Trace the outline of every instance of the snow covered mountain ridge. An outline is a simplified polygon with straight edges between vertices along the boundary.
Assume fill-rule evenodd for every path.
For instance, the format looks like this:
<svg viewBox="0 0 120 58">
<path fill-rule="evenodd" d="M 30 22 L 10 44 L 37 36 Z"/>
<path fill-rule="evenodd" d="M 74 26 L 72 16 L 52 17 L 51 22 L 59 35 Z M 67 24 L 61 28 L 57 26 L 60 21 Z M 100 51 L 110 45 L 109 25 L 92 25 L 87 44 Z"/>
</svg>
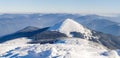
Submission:
<svg viewBox="0 0 120 58">
<path fill-rule="evenodd" d="M 72 19 L 68 19 L 70 18 L 67 19 L 64 21 L 54 25 L 55 26 L 50 27 L 49 30 L 54 31 L 58 31 L 65 34 L 69 37 L 73 37 L 74 36 L 70 33 L 73 32 L 79 32 L 85 35 L 83 36 L 87 38 L 85 39 L 90 39 L 90 38 L 92 35 L 91 30 L 88 29 L 82 25 L 76 22 Z M 89 36 L 89 37 L 88 38 L 88 36 Z"/>
</svg>

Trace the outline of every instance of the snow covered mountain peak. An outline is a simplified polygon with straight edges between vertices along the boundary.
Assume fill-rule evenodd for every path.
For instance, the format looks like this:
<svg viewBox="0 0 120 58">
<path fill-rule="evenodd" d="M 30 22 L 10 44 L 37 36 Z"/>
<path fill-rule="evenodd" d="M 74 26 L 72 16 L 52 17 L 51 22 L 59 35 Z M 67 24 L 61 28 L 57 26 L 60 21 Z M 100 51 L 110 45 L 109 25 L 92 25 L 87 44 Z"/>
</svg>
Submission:
<svg viewBox="0 0 120 58">
<path fill-rule="evenodd" d="M 49 30 L 51 30 L 51 31 L 58 31 L 67 35 L 68 37 L 73 37 L 73 34 L 71 34 L 72 32 L 77 32 L 82 34 L 85 34 L 83 36 L 86 37 L 86 39 L 89 39 L 87 38 L 89 36 L 89 38 L 92 36 L 91 30 L 88 29 L 84 27 L 85 27 L 72 19 L 66 19 L 66 20 L 64 20 L 63 22 L 60 22 L 60 23 L 56 24 L 55 25 L 49 28 Z M 87 37 L 86 36 L 87 36 Z"/>
</svg>

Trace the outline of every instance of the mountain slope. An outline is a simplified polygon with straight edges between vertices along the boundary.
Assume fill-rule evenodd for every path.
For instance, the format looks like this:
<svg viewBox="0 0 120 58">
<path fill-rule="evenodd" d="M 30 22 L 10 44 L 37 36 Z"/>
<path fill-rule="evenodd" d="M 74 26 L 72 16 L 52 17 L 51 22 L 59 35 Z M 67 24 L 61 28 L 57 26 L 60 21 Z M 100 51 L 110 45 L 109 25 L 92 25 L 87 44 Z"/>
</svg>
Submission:
<svg viewBox="0 0 120 58">
<path fill-rule="evenodd" d="M 117 23 L 113 21 L 108 20 L 111 18 L 96 18 L 92 19 L 88 17 L 87 19 L 87 16 L 84 17 L 82 17 L 76 18 L 76 22 L 77 21 L 83 25 L 90 28 L 90 29 L 98 31 L 105 33 L 110 34 L 117 36 L 119 36 L 120 32 L 120 28 L 119 23 Z M 111 19 L 114 20 L 116 19 Z M 104 25 L 103 26 L 103 24 L 104 24 Z M 115 30 L 116 30 L 116 31 L 115 32 Z"/>
<path fill-rule="evenodd" d="M 74 36 L 70 33 L 75 32 L 79 32 L 85 35 L 83 36 L 86 37 L 86 39 L 89 39 L 91 35 L 92 36 L 91 32 L 92 31 L 86 28 L 80 24 L 71 19 L 67 19 L 64 21 L 59 23 L 54 25 L 55 26 L 50 27 L 49 30 L 54 31 L 58 31 L 65 34 L 69 37 L 70 37 Z M 88 36 L 89 36 L 89 37 L 88 38 Z"/>
<path fill-rule="evenodd" d="M 93 42 L 88 41 L 88 40 L 77 38 L 66 38 L 66 39 L 59 41 L 55 42 L 55 44 L 32 44 L 16 45 L 17 46 L 12 49 L 12 47 L 11 50 L 6 52 L 7 53 L 0 53 L 0 57 L 11 58 L 57 58 L 55 57 L 60 58 L 119 58 L 119 56 L 116 51 L 112 51 L 112 50 L 110 51 L 108 50 L 103 46 Z M 3 46 L 1 45 L 0 47 L 5 48 L 5 46 Z M 13 46 L 11 45 L 8 46 L 11 47 Z M 5 44 L 6 43 L 2 44 L 5 45 Z"/>
<path fill-rule="evenodd" d="M 23 29 L 11 34 L 0 37 L 0 43 L 2 43 L 6 41 L 12 40 L 18 38 L 25 37 L 29 37 L 33 36 L 33 35 L 44 31 L 48 29 L 49 27 L 39 29 L 39 28 L 31 26 L 27 26 L 29 27 L 23 28 Z"/>
<path fill-rule="evenodd" d="M 120 37 L 115 36 L 107 34 L 105 34 L 101 32 L 99 32 L 92 30 L 89 29 L 84 27 L 84 26 L 71 19 L 66 19 L 66 20 L 55 25 L 49 28 L 49 30 L 53 31 L 57 31 L 65 34 L 69 37 L 76 37 L 86 39 L 91 41 L 96 42 L 107 47 L 111 49 L 116 49 L 120 48 L 119 44 L 120 46 L 119 40 L 120 42 Z"/>
<path fill-rule="evenodd" d="M 35 31 L 40 29 L 40 28 L 32 26 L 28 26 L 23 29 L 16 32 L 30 32 Z"/>
</svg>

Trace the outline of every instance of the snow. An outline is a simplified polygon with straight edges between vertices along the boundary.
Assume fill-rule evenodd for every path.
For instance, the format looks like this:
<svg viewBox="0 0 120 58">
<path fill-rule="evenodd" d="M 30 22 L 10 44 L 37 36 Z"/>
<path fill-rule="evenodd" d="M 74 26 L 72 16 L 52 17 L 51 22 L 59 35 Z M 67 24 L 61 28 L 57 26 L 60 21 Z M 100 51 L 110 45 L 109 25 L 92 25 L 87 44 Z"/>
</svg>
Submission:
<svg viewBox="0 0 120 58">
<path fill-rule="evenodd" d="M 3 43 L 5 44 L 13 45 L 16 44 L 25 44 L 32 41 L 33 40 L 23 37 L 21 38 L 17 38 L 13 40 L 10 40 L 6 42 Z"/>
<path fill-rule="evenodd" d="M 26 46 L 27 42 L 30 42 L 31 40 L 24 37 L 22 38 L 17 38 L 13 40 L 8 41 L 4 43 L 0 44 L 0 55 L 1 55 L 6 52 L 16 48 L 16 47 L 21 46 Z"/>
<path fill-rule="evenodd" d="M 117 51 L 109 51 L 103 46 L 93 42 L 88 41 L 88 40 L 77 38 L 68 38 L 60 40 L 64 43 L 60 43 L 59 41 L 55 42 L 55 44 L 25 44 L 26 41 L 27 43 L 27 39 L 25 42 L 24 40 L 24 44 L 18 44 L 18 43 L 13 45 L 8 45 L 12 43 L 9 41 L 10 43 L 8 44 L 4 43 L 0 45 L 1 49 L 0 47 L 0 58 L 5 58 L 3 57 L 8 58 L 111 58 L 109 57 L 113 58 L 111 57 L 118 58 L 116 57 L 120 58 L 119 57 L 116 52 Z M 106 52 L 108 53 L 108 56 L 101 55 L 101 53 L 103 53 Z M 5 51 L 3 52 L 1 54 L 1 51 Z M 14 39 L 13 41 L 15 41 Z M 18 42 L 20 43 L 22 42 Z"/>
<path fill-rule="evenodd" d="M 92 35 L 91 31 L 85 27 L 75 21 L 71 19 L 66 19 L 66 20 L 57 24 L 56 24 L 49 29 L 49 30 L 54 31 L 58 31 L 65 34 L 70 37 L 71 37 L 73 36 L 69 33 L 72 32 L 79 32 L 83 34 L 85 35 L 83 36 L 89 36 L 85 39 L 90 39 L 88 38 L 92 36 Z"/>
<path fill-rule="evenodd" d="M 109 58 L 120 58 L 120 56 L 118 56 L 118 52 L 117 54 L 115 50 L 113 50 L 108 53 L 109 54 Z"/>
</svg>

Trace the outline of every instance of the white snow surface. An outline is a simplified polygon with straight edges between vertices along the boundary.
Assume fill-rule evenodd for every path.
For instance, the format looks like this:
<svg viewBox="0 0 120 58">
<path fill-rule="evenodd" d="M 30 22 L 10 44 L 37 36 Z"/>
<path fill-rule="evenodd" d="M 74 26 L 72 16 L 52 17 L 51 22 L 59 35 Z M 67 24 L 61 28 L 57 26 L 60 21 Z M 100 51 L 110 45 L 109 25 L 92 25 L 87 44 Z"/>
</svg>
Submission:
<svg viewBox="0 0 120 58">
<path fill-rule="evenodd" d="M 70 37 L 71 37 L 73 36 L 69 33 L 72 32 L 79 32 L 85 35 L 83 36 L 87 38 L 85 39 L 90 39 L 92 35 L 91 30 L 90 30 L 82 25 L 78 23 L 72 19 L 67 19 L 64 21 L 59 23 L 54 25 L 55 26 L 50 27 L 50 29 L 48 30 L 54 31 L 58 31 L 65 34 Z"/>
<path fill-rule="evenodd" d="M 0 55 L 1 55 L 6 52 L 15 48 L 19 46 L 26 46 L 27 42 L 30 42 L 31 40 L 32 39 L 28 39 L 24 37 L 22 38 L 17 38 L 13 40 L 10 40 L 1 44 L 0 45 Z"/>
<path fill-rule="evenodd" d="M 13 45 L 12 43 L 11 46 L 9 42 L 9 44 L 4 43 L 0 45 L 0 58 L 120 58 L 116 52 L 117 51 L 110 51 L 108 50 L 103 46 L 96 43 L 91 42 L 87 40 L 78 38 L 66 38 L 68 39 L 63 39 L 56 42 L 54 43 L 56 44 L 24 44 L 26 43 L 22 44 L 18 44 L 18 43 Z M 105 52 L 106 52 L 107 52 L 108 55 L 106 56 L 101 54 Z M 27 42 L 28 42 L 28 40 L 24 41 Z M 17 42 L 14 40 L 13 40 L 13 41 Z M 18 42 L 20 43 L 19 40 Z M 3 51 L 5 52 L 2 52 Z"/>
<path fill-rule="evenodd" d="M 4 44 L 8 44 L 12 45 L 17 44 L 27 44 L 27 43 L 32 41 L 32 40 L 25 37 L 21 37 L 23 38 L 17 38 L 13 40 L 11 40 L 4 42 Z"/>
</svg>

